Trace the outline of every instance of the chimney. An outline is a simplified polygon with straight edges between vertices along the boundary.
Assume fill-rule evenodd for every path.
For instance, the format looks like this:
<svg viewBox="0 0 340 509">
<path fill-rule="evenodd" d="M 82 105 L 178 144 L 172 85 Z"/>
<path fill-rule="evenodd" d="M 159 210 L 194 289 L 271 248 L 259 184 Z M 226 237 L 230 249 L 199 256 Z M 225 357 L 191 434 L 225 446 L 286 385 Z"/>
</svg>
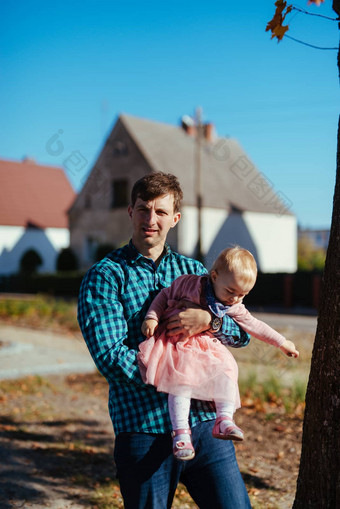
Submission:
<svg viewBox="0 0 340 509">
<path fill-rule="evenodd" d="M 216 136 L 214 124 L 210 123 L 206 123 L 203 127 L 204 137 L 208 142 L 212 142 L 215 140 Z"/>
<path fill-rule="evenodd" d="M 181 125 L 183 129 L 188 135 L 193 137 L 196 136 L 197 131 L 196 126 L 194 121 L 190 116 L 186 115 L 184 115 L 181 119 Z"/>
<path fill-rule="evenodd" d="M 22 159 L 22 163 L 27 164 L 36 164 L 36 163 L 35 159 L 29 156 L 24 156 Z"/>
<path fill-rule="evenodd" d="M 181 125 L 186 134 L 194 138 L 197 134 L 197 127 L 195 122 L 189 115 L 184 115 L 181 120 Z M 210 123 L 202 124 L 202 131 L 203 137 L 206 141 L 211 142 L 215 142 L 216 134 L 214 124 Z"/>
</svg>

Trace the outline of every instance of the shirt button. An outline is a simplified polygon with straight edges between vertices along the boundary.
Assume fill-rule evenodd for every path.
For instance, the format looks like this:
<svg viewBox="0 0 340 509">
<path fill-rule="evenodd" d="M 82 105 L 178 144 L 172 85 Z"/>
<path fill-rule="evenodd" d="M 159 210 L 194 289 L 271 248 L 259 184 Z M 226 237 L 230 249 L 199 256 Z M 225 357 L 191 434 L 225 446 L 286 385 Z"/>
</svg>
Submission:
<svg viewBox="0 0 340 509">
<path fill-rule="evenodd" d="M 213 342 L 217 342 L 217 339 L 215 338 L 214 337 Z"/>
</svg>

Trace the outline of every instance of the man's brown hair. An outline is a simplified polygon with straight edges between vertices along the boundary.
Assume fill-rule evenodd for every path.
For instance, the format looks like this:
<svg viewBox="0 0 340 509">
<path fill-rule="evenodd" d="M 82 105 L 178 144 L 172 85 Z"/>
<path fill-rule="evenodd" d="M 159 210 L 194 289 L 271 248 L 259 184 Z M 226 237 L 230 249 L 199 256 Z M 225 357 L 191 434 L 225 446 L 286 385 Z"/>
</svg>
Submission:
<svg viewBox="0 0 340 509">
<path fill-rule="evenodd" d="M 131 205 L 133 208 L 138 197 L 145 201 L 149 201 L 168 194 L 172 194 L 174 197 L 174 211 L 175 213 L 179 212 L 181 202 L 183 195 L 178 179 L 174 175 L 161 172 L 156 172 L 146 175 L 137 181 L 132 188 L 131 197 Z"/>
</svg>

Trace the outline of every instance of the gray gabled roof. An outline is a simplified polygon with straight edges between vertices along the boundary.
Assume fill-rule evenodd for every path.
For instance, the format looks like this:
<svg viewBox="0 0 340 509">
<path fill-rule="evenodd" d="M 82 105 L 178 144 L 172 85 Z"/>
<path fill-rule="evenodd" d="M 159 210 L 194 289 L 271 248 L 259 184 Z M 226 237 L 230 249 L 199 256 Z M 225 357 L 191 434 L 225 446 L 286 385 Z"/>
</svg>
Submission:
<svg viewBox="0 0 340 509">
<path fill-rule="evenodd" d="M 247 211 L 279 214 L 292 214 L 288 209 L 291 204 L 288 198 L 281 193 L 276 194 L 273 185 L 266 176 L 260 173 L 249 159 L 236 140 L 227 138 L 218 138 L 213 142 L 203 141 L 201 147 L 201 182 L 203 206 L 217 208 L 235 208 L 241 211 Z M 195 138 L 186 133 L 183 128 L 122 114 L 119 118 L 154 171 L 161 171 L 174 174 L 179 178 L 184 194 L 183 204 L 190 205 L 196 205 L 197 157 L 197 144 Z"/>
</svg>

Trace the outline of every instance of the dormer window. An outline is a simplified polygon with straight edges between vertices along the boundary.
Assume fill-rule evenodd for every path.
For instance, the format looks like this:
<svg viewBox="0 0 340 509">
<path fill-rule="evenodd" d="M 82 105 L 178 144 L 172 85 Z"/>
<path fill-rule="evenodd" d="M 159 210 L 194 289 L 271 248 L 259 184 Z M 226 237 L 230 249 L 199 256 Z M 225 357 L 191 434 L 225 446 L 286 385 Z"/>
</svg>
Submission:
<svg viewBox="0 0 340 509">
<path fill-rule="evenodd" d="M 113 181 L 112 186 L 112 191 L 111 208 L 127 207 L 129 203 L 128 188 L 128 182 L 126 179 L 123 179 L 119 180 Z"/>
</svg>

